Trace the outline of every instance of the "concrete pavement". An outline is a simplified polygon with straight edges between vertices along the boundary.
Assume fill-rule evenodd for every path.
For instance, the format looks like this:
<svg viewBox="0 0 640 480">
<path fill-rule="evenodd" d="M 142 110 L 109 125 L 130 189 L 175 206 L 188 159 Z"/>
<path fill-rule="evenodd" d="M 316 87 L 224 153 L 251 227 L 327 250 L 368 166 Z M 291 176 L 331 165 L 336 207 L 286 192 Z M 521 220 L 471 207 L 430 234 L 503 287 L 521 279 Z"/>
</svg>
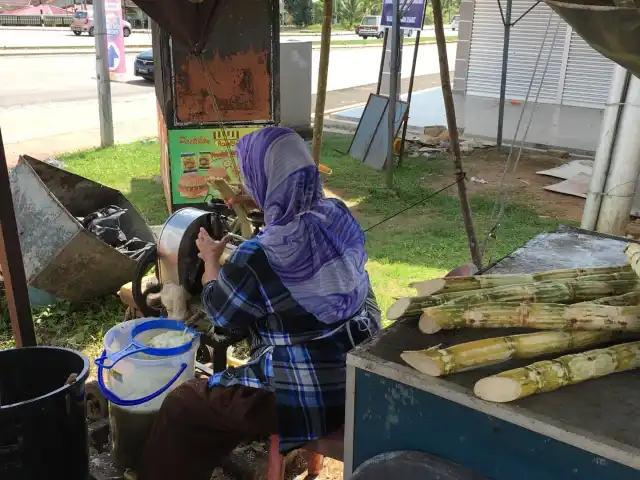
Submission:
<svg viewBox="0 0 640 480">
<path fill-rule="evenodd" d="M 46 157 L 64 152 L 99 146 L 99 127 L 94 58 L 86 55 L 16 58 L 7 56 L 0 64 L 0 78 L 9 80 L 0 82 L 0 121 L 9 159 L 14 162 L 18 154 L 25 153 L 38 157 Z M 326 111 L 367 101 L 368 93 L 376 90 L 371 85 L 377 82 L 381 48 L 356 50 L 334 50 L 331 54 L 328 87 L 330 93 Z M 157 135 L 155 94 L 151 83 L 134 77 L 129 73 L 122 81 L 112 83 L 113 105 L 116 141 L 124 143 L 145 137 Z M 421 78 L 439 71 L 436 45 L 420 46 L 416 75 Z M 403 55 L 403 79 L 409 76 L 413 48 L 405 48 Z M 314 94 L 317 78 L 318 52 L 314 52 L 312 83 Z M 448 44 L 451 69 L 455 61 L 456 44 Z M 127 55 L 128 71 L 132 72 L 133 55 Z M 416 83 L 415 91 L 429 87 Z"/>
</svg>

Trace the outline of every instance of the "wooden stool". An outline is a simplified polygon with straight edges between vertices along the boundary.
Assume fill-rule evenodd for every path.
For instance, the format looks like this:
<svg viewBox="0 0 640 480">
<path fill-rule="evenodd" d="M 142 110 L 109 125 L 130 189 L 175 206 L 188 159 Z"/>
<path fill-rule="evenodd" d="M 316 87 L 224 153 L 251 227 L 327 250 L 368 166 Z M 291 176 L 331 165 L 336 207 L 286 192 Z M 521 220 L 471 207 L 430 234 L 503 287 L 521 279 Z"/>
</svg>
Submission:
<svg viewBox="0 0 640 480">
<path fill-rule="evenodd" d="M 324 457 L 332 458 L 343 462 L 344 446 L 344 429 L 338 431 L 309 443 L 302 447 L 308 454 L 308 467 L 307 472 L 309 477 L 317 477 L 322 472 Z M 278 435 L 272 435 L 270 439 L 268 462 L 267 480 L 283 480 L 285 472 L 284 458 L 280 453 Z"/>
</svg>

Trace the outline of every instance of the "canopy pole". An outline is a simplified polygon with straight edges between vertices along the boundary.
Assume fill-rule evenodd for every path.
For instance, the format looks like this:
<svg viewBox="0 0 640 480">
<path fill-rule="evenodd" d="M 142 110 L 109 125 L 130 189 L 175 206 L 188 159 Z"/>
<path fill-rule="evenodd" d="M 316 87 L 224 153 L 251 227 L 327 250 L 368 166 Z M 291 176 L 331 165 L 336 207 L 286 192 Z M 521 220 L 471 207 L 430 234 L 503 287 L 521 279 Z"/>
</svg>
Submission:
<svg viewBox="0 0 640 480">
<path fill-rule="evenodd" d="M 595 156 L 594 165 L 582 217 L 581 228 L 588 230 L 595 230 L 602 201 L 602 194 L 604 190 L 611 163 L 611 159 L 619 124 L 622 107 L 626 97 L 631 75 L 623 66 L 616 65 L 614 72 L 609 98 L 604 113 L 598 145 Z"/>
<path fill-rule="evenodd" d="M 640 128 L 640 79 L 632 74 L 622 110 L 614 144 L 609 170 L 602 195 L 602 199 L 595 231 L 621 236 L 625 236 L 627 228 L 635 194 L 636 186 L 640 173 Z"/>
<path fill-rule="evenodd" d="M 444 32 L 442 13 L 441 0 L 432 0 L 435 35 L 438 49 L 440 68 L 441 84 L 446 114 L 449 137 L 453 157 L 459 197 L 464 224 L 468 239 L 468 244 L 473 263 L 478 269 L 482 269 L 482 259 L 476 238 L 470 205 L 468 200 L 465 179 L 465 174 L 462 164 L 454 101 L 450 81 L 446 39 Z"/>
<path fill-rule="evenodd" d="M 8 169 L 1 130 L 0 131 L 0 266 L 2 273 L 8 305 L 12 331 L 17 347 L 36 346 L 36 340 L 29 299 L 28 290 L 22 255 L 9 178 Z"/>
<path fill-rule="evenodd" d="M 398 93 L 398 73 L 399 67 L 398 63 L 400 43 L 400 13 L 399 0 L 393 0 L 392 7 L 393 15 L 392 19 L 391 34 L 390 61 L 389 69 L 390 77 L 389 83 L 388 114 L 388 139 L 386 163 L 386 184 L 388 188 L 392 188 L 393 184 L 393 172 L 395 160 L 395 120 L 397 107 Z"/>
<path fill-rule="evenodd" d="M 507 0 L 506 12 L 503 18 L 504 27 L 503 48 L 502 68 L 501 77 L 500 91 L 497 134 L 496 143 L 498 148 L 502 148 L 504 115 L 506 96 L 506 90 L 508 63 L 511 24 L 512 8 L 512 0 Z"/>
<path fill-rule="evenodd" d="M 322 143 L 326 97 L 330 50 L 332 22 L 333 18 L 333 0 L 324 0 L 324 14 L 321 37 L 321 46 L 317 88 L 312 146 L 312 157 L 317 166 L 320 162 Z"/>
</svg>

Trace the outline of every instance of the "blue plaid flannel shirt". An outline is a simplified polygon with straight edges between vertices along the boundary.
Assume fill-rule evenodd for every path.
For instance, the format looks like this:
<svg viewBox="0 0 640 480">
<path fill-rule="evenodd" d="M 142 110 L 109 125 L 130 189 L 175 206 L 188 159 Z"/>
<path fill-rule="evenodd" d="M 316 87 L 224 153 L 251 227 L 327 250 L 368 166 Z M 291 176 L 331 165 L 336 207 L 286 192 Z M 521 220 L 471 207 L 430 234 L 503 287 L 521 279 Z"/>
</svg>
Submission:
<svg viewBox="0 0 640 480">
<path fill-rule="evenodd" d="M 202 298 L 206 311 L 215 326 L 247 332 L 251 340 L 252 356 L 245 366 L 228 369 L 211 377 L 209 386 L 225 386 L 240 385 L 272 391 L 276 396 L 281 451 L 285 452 L 301 446 L 340 428 L 344 421 L 346 370 L 346 355 L 349 350 L 380 330 L 380 313 L 371 292 L 361 312 L 339 324 L 327 325 L 320 322 L 296 302 L 271 267 L 264 252 L 257 241 L 251 240 L 243 243 L 222 267 L 217 281 L 208 282 L 203 289 Z"/>
</svg>

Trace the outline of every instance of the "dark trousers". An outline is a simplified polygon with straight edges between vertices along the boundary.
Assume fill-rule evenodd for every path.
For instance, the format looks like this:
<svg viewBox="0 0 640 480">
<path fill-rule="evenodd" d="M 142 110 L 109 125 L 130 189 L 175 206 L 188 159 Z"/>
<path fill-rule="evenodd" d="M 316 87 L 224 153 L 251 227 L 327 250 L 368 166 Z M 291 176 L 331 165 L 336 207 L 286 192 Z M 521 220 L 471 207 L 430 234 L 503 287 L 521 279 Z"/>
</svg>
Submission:
<svg viewBox="0 0 640 480">
<path fill-rule="evenodd" d="M 140 462 L 138 473 L 141 480 L 209 480 L 215 467 L 242 442 L 261 435 L 277 433 L 277 425 L 275 395 L 262 390 L 239 386 L 208 388 L 206 379 L 197 379 L 185 383 L 169 394 L 163 403 L 156 419 Z"/>
</svg>

